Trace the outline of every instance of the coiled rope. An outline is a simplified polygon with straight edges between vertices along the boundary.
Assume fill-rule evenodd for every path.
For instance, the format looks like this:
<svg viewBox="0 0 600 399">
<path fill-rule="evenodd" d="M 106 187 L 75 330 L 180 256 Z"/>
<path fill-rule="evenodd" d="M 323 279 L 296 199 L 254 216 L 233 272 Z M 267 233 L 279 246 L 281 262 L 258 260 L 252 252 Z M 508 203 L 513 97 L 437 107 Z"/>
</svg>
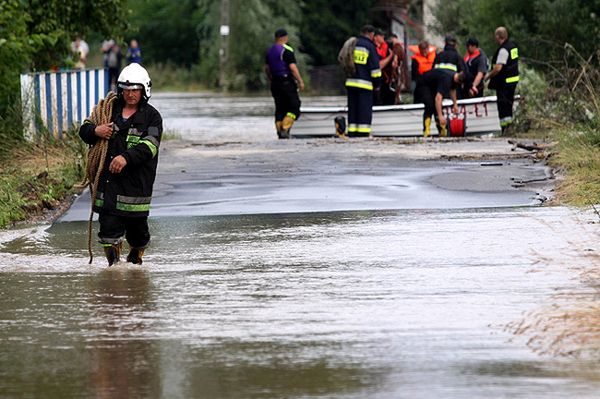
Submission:
<svg viewBox="0 0 600 399">
<path fill-rule="evenodd" d="M 100 177 L 103 171 L 108 149 L 108 140 L 100 137 L 95 144 L 89 148 L 87 156 L 86 172 L 85 176 L 86 180 L 86 185 L 89 185 L 91 198 L 91 209 L 88 224 L 88 240 L 89 264 L 93 262 L 92 241 L 92 231 L 93 209 L 94 202 L 97 194 L 98 185 Z M 111 122 L 113 105 L 117 97 L 114 92 L 109 92 L 107 96 L 98 103 L 94 108 L 91 115 L 88 119 L 96 126 L 109 123 Z"/>
</svg>

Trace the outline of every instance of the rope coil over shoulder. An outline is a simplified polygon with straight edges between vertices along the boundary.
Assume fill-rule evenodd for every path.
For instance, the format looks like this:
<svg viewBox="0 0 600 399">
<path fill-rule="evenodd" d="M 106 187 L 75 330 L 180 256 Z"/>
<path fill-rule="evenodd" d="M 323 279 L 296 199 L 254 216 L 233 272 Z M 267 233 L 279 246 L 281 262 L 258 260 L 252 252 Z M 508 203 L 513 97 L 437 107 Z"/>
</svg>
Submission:
<svg viewBox="0 0 600 399">
<path fill-rule="evenodd" d="M 86 169 L 86 185 L 89 185 L 91 198 L 91 209 L 88 224 L 88 240 L 89 264 L 93 262 L 92 241 L 92 231 L 93 209 L 94 202 L 97 194 L 98 185 L 104 166 L 108 149 L 108 140 L 100 137 L 95 144 L 88 149 Z M 98 103 L 94 108 L 91 115 L 88 119 L 96 126 L 109 123 L 111 123 L 113 106 L 117 96 L 114 92 L 109 92 L 107 96 Z"/>
</svg>

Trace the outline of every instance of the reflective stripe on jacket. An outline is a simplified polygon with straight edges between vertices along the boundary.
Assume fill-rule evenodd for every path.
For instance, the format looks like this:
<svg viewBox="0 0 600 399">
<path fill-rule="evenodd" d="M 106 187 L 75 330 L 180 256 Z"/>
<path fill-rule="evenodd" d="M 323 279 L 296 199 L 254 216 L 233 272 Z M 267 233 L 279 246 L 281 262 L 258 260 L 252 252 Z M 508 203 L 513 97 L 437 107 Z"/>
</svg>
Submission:
<svg viewBox="0 0 600 399">
<path fill-rule="evenodd" d="M 379 64 L 379 57 L 372 41 L 364 36 L 358 36 L 356 44 L 353 54 L 356 71 L 354 75 L 347 78 L 345 84 L 346 87 L 351 87 L 368 90 L 373 90 L 374 85 L 377 85 L 382 75 Z"/>
<path fill-rule="evenodd" d="M 490 83 L 493 87 L 499 84 L 516 84 L 519 80 L 519 70 L 518 65 L 519 53 L 518 48 L 511 40 L 506 40 L 497 50 L 492 59 L 492 65 L 496 65 L 496 60 L 501 49 L 506 49 L 509 55 L 507 62 L 502 68 L 498 74 L 491 79 Z"/>
<path fill-rule="evenodd" d="M 110 139 L 106 160 L 98 186 L 98 192 L 94 202 L 93 211 L 125 216 L 147 216 L 149 212 L 157 166 L 159 148 L 162 135 L 162 118 L 156 109 L 147 103 L 141 104 L 137 112 L 126 120 L 120 118 L 123 108 L 123 101 L 118 99 L 114 106 L 112 120 L 115 124 L 115 131 Z M 80 128 L 79 133 L 81 138 L 88 144 L 95 144 L 98 139 L 94 132 L 96 126 L 86 119 Z M 120 173 L 109 173 L 109 166 L 113 159 L 120 155 L 124 157 L 127 163 Z"/>
</svg>

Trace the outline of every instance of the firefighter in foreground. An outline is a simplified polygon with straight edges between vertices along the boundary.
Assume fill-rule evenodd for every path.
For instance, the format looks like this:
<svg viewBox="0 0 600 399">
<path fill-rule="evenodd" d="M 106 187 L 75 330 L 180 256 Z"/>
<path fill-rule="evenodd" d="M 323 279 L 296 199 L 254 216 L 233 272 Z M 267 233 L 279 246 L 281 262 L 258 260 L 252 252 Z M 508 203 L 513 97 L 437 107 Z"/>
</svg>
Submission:
<svg viewBox="0 0 600 399">
<path fill-rule="evenodd" d="M 147 222 L 158 160 L 158 152 L 163 128 L 161 114 L 147 102 L 151 95 L 151 80 L 146 70 L 135 62 L 123 69 L 117 80 L 117 100 L 113 107 L 112 122 L 96 126 L 88 119 L 81 126 L 79 134 L 83 141 L 91 145 L 100 139 L 109 139 L 108 148 L 103 171 L 99 181 L 96 197 L 93 204 L 93 210 L 99 214 L 100 231 L 98 235 L 106 256 L 109 266 L 119 261 L 124 237 L 131 248 L 126 261 L 136 264 L 141 264 L 144 251 L 151 239 Z"/>
<path fill-rule="evenodd" d="M 299 98 L 298 91 L 304 89 L 304 83 L 297 66 L 293 48 L 288 45 L 288 32 L 284 29 L 280 28 L 275 31 L 275 42 L 267 51 L 266 58 L 265 71 L 270 82 L 271 92 L 275 102 L 275 123 L 278 137 L 281 139 L 289 138 L 289 132 L 294 122 L 300 115 L 300 110 L 301 102 Z"/>
<path fill-rule="evenodd" d="M 485 80 L 489 80 L 488 88 L 496 90 L 498 111 L 501 128 L 503 135 L 513 122 L 513 107 L 515 91 L 519 80 L 519 73 L 518 62 L 519 54 L 517 46 L 509 39 L 506 27 L 498 27 L 495 31 L 495 39 L 499 47 L 492 59 L 493 69 L 486 75 Z"/>
<path fill-rule="evenodd" d="M 355 70 L 354 74 L 347 78 L 345 84 L 348 94 L 348 136 L 353 137 L 369 137 L 371 133 L 372 112 L 373 100 L 373 88 L 380 83 L 382 74 L 379 63 L 379 58 L 373 41 L 375 29 L 372 25 L 365 25 L 361 30 L 361 35 L 357 38 L 355 47 L 353 51 L 353 59 Z"/>
</svg>

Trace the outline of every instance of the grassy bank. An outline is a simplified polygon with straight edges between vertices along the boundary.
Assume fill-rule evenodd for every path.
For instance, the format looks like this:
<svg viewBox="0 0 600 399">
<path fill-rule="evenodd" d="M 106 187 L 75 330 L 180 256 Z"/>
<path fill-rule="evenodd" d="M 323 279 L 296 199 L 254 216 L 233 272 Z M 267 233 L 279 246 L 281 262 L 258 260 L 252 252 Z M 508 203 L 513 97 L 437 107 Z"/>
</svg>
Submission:
<svg viewBox="0 0 600 399">
<path fill-rule="evenodd" d="M 564 178 L 557 188 L 557 200 L 562 203 L 582 207 L 600 204 L 600 131 L 589 129 L 571 129 L 557 132 L 557 154 L 552 163 L 555 167 L 561 168 L 564 172 Z"/>
<path fill-rule="evenodd" d="M 83 172 L 82 152 L 83 147 L 74 136 L 60 142 L 39 143 L 35 144 L 22 142 L 13 147 L 12 151 L 2 154 L 0 161 L 0 228 L 5 228 L 21 221 L 30 221 L 45 218 L 59 207 L 64 199 L 78 190 L 75 185 L 82 180 Z"/>
</svg>

